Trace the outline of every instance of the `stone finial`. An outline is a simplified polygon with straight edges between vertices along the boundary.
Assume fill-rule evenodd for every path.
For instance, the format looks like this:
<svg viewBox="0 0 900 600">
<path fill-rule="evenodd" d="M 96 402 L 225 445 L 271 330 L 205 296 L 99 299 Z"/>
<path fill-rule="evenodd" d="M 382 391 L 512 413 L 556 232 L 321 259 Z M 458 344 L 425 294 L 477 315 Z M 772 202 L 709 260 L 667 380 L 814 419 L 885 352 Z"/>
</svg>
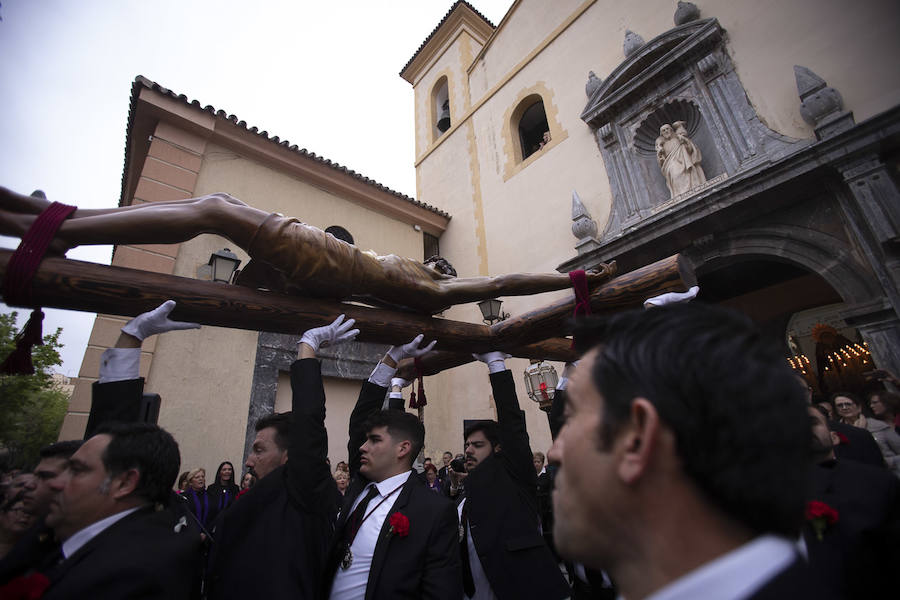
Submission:
<svg viewBox="0 0 900 600">
<path fill-rule="evenodd" d="M 596 76 L 596 75 L 593 71 L 589 71 L 588 81 L 585 86 L 585 90 L 586 94 L 589 98 L 593 96 L 597 89 L 599 89 L 602 84 L 602 80 Z"/>
<path fill-rule="evenodd" d="M 692 21 L 698 20 L 700 17 L 700 10 L 693 2 L 684 2 L 679 0 L 674 15 L 674 22 L 676 26 L 680 26 Z"/>
<path fill-rule="evenodd" d="M 800 112 L 803 119 L 813 127 L 818 139 L 823 139 L 852 127 L 855 123 L 852 113 L 843 110 L 843 101 L 838 91 L 827 85 L 826 81 L 806 67 L 794 65 L 794 71 L 799 97 L 801 101 Z"/>
<path fill-rule="evenodd" d="M 571 228 L 573 235 L 579 240 L 576 244 L 576 249 L 579 255 L 585 253 L 598 246 L 595 239 L 598 229 L 596 222 L 592 219 L 586 208 L 581 201 L 577 191 L 573 190 L 572 195 L 572 224 Z"/>
<path fill-rule="evenodd" d="M 627 59 L 629 57 L 633 54 L 642 46 L 643 46 L 645 42 L 642 37 L 630 30 L 626 30 L 623 46 L 624 54 Z"/>
</svg>

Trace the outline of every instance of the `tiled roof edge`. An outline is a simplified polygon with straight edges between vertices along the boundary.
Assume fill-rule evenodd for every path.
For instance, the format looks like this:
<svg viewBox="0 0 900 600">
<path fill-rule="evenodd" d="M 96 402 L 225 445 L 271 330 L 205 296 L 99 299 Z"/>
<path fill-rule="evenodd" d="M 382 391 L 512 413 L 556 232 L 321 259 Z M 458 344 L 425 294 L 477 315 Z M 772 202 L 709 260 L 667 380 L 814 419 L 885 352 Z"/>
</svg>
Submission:
<svg viewBox="0 0 900 600">
<path fill-rule="evenodd" d="M 136 109 L 137 100 L 140 88 L 146 88 L 163 94 L 199 109 L 211 115 L 225 119 L 237 126 L 300 155 L 318 162 L 340 172 L 348 175 L 379 190 L 390 194 L 399 199 L 449 219 L 450 215 L 444 211 L 389 188 L 355 171 L 298 146 L 276 136 L 270 137 L 267 131 L 261 131 L 256 127 L 248 127 L 247 123 L 232 114 L 228 114 L 223 110 L 217 110 L 211 105 L 202 106 L 198 100 L 190 100 L 183 94 L 178 94 L 139 74 L 133 82 L 126 135 L 125 161 L 122 177 L 122 187 L 120 201 L 120 205 L 124 202 L 127 182 L 126 177 L 130 160 L 131 132 Z"/>
</svg>

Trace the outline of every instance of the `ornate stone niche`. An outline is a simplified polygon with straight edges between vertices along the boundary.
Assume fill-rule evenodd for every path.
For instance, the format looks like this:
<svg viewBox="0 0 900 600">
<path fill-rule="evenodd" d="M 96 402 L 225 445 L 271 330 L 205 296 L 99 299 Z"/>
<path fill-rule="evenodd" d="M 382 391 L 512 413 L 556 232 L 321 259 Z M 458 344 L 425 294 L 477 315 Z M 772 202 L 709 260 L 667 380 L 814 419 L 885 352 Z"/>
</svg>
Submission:
<svg viewBox="0 0 900 600">
<path fill-rule="evenodd" d="M 776 161 L 808 144 L 807 140 L 796 140 L 773 132 L 762 123 L 749 103 L 726 50 L 726 34 L 716 19 L 708 18 L 677 26 L 634 50 L 601 84 L 589 86 L 589 101 L 581 117 L 593 129 L 610 181 L 613 203 L 609 221 L 599 240 L 601 245 L 634 229 L 647 219 L 686 204 L 722 184 L 727 178 L 765 163 Z M 657 159 L 656 141 L 660 134 L 660 126 L 684 121 L 688 137 L 702 153 L 701 165 L 707 182 L 672 198 Z"/>
</svg>

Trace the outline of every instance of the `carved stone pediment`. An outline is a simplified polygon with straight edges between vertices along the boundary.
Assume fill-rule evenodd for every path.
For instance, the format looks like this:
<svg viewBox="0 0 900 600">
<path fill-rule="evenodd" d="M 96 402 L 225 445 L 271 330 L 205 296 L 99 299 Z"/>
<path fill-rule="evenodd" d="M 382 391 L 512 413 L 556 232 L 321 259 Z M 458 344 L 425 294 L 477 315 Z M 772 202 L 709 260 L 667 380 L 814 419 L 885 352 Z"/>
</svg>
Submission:
<svg viewBox="0 0 900 600">
<path fill-rule="evenodd" d="M 762 123 L 749 103 L 726 50 L 727 34 L 715 18 L 706 18 L 676 26 L 634 50 L 599 86 L 591 86 L 591 94 L 581 117 L 593 130 L 610 180 L 613 202 L 610 218 L 599 240 L 600 244 L 641 228 L 641 224 L 690 203 L 691 199 L 726 184 L 728 178 L 763 163 L 777 160 L 808 144 L 807 140 L 795 140 L 773 132 Z M 706 181 L 692 186 L 688 191 L 671 192 L 661 168 L 663 160 L 656 145 L 662 125 L 683 122 L 687 135 L 702 155 L 701 165 Z"/>
</svg>

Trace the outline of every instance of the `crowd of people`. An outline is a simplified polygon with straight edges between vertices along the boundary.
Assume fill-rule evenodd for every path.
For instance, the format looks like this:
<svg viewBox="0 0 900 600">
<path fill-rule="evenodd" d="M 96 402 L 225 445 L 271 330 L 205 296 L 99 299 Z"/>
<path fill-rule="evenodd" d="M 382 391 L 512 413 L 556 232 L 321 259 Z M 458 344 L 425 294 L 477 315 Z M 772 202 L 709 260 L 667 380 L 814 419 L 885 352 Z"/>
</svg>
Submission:
<svg viewBox="0 0 900 600">
<path fill-rule="evenodd" d="M 480 599 L 647 598 L 878 598 L 894 589 L 892 567 L 900 563 L 900 483 L 896 477 L 898 396 L 884 389 L 861 404 L 852 394 L 840 393 L 827 405 L 813 404 L 809 389 L 752 323 L 732 311 L 708 305 L 665 302 L 657 297 L 646 310 L 581 321 L 574 338 L 582 359 L 563 370 L 546 421 L 554 443 L 547 453 L 534 452 L 506 356 L 500 351 L 474 355 L 485 365 L 497 419 L 472 422 L 465 430 L 462 453 L 442 452 L 439 466 L 428 456 L 419 463 L 427 431 L 418 417 L 402 409 L 405 381 L 396 374 L 401 360 L 422 357 L 435 347 L 421 337 L 389 349 L 364 383 L 349 420 L 347 459 L 331 467 L 325 425 L 326 398 L 317 354 L 320 348 L 349 342 L 359 333 L 344 317 L 303 333 L 291 371 L 292 411 L 261 417 L 241 474 L 231 461 L 221 462 L 209 487 L 204 467 L 182 471 L 176 440 L 157 425 L 122 421 L 125 405 L 139 401 L 143 386 L 137 370 L 141 342 L 149 336 L 197 325 L 170 321 L 171 301 L 128 322 L 116 347 L 103 354 L 85 441 L 59 442 L 44 449 L 34 470 L 4 475 L 0 508 L 0 598 L 135 598 Z"/>
</svg>

